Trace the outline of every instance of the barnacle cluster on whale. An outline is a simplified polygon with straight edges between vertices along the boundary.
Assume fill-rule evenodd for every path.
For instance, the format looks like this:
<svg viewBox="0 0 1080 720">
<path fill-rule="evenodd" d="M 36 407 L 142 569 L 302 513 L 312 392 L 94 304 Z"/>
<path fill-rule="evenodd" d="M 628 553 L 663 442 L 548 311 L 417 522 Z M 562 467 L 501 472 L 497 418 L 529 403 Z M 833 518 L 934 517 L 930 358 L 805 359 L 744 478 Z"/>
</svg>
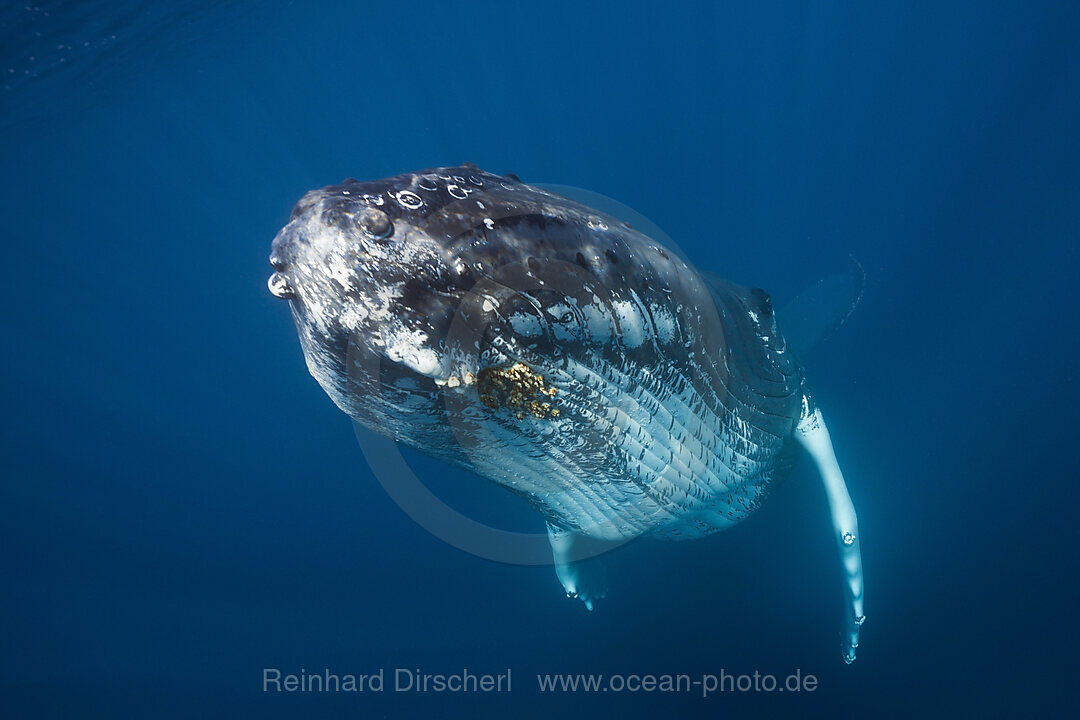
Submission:
<svg viewBox="0 0 1080 720">
<path fill-rule="evenodd" d="M 845 576 L 844 659 L 853 660 L 864 613 L 860 543 L 856 517 L 823 417 L 808 388 L 802 364 L 789 347 L 765 292 L 701 274 L 672 248 L 608 214 L 517 179 L 463 164 L 371 181 L 352 180 L 306 193 L 272 243 L 270 292 L 289 301 L 309 370 L 334 402 L 360 425 L 510 489 L 531 503 L 547 523 L 557 575 L 566 592 L 591 607 L 605 590 L 589 578 L 574 549 L 585 541 L 618 543 L 641 535 L 689 539 L 725 529 L 749 517 L 789 471 L 800 448 L 809 454 L 822 476 Z"/>
<path fill-rule="evenodd" d="M 543 398 L 554 398 L 557 393 L 557 389 L 544 386 L 544 377 L 536 373 L 526 364 L 518 362 L 509 367 L 488 367 L 481 370 L 477 376 L 477 386 L 480 402 L 486 407 L 495 410 L 505 407 L 515 414 L 516 419 L 524 419 L 527 413 L 536 418 L 557 417 L 561 411 Z"/>
</svg>

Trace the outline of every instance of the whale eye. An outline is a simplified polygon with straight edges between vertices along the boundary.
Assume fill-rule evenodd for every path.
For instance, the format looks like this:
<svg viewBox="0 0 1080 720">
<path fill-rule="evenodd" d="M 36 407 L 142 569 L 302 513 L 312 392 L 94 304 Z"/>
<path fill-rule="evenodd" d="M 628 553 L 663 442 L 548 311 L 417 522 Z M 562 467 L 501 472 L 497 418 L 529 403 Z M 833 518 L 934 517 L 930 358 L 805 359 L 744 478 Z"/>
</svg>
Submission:
<svg viewBox="0 0 1080 720">
<path fill-rule="evenodd" d="M 545 309 L 545 314 L 549 317 L 551 321 L 563 324 L 571 323 L 574 319 L 574 315 L 571 309 L 564 303 L 559 302 L 551 305 Z"/>
<path fill-rule="evenodd" d="M 385 238 L 389 236 L 393 230 L 393 226 L 389 217 L 385 212 L 376 208 L 369 206 L 365 206 L 358 211 L 356 215 L 356 221 L 358 225 L 363 231 L 376 238 Z"/>
</svg>

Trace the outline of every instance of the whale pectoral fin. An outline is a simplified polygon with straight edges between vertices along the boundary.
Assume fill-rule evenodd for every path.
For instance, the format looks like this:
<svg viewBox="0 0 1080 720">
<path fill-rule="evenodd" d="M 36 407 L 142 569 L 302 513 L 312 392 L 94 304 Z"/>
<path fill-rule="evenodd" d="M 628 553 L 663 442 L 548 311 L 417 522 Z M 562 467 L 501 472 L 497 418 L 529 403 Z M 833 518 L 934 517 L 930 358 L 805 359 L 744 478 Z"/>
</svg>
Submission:
<svg viewBox="0 0 1080 720">
<path fill-rule="evenodd" d="M 863 603 L 863 580 L 859 534 L 856 513 L 835 455 L 829 433 L 819 409 L 809 410 L 811 405 L 807 399 L 803 407 L 807 409 L 795 431 L 795 437 L 806 450 L 816 464 L 824 485 L 847 585 L 844 629 L 842 639 L 842 649 L 845 662 L 850 663 L 854 661 L 859 640 L 860 627 L 865 619 Z"/>
<path fill-rule="evenodd" d="M 594 557 L 588 546 L 596 543 L 576 533 L 560 528 L 548 523 L 547 527 L 557 576 L 568 597 L 580 599 L 590 611 L 594 609 L 596 602 L 606 596 L 607 588 L 606 569 L 602 561 Z"/>
<path fill-rule="evenodd" d="M 866 282 L 866 274 L 862 265 L 851 255 L 845 270 L 820 280 L 777 311 L 778 322 L 784 338 L 789 346 L 803 357 L 821 342 L 831 336 L 852 314 L 862 298 Z"/>
</svg>

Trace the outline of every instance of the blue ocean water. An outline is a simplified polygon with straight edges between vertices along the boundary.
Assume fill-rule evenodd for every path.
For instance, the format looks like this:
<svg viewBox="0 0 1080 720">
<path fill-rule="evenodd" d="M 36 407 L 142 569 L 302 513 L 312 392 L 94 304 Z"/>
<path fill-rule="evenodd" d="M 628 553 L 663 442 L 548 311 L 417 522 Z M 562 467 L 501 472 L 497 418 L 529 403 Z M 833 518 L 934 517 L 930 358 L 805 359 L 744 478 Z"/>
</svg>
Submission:
<svg viewBox="0 0 1080 720">
<path fill-rule="evenodd" d="M 0 431 L 0 713 L 5 717 L 530 717 L 577 716 L 1021 717 L 1076 708 L 1078 574 L 1076 543 L 1077 274 L 1080 218 L 1080 6 L 1056 2 L 844 3 L 148 3 L 130 1 L 15 4 L 0 11 L 0 150 L 6 311 Z M 526 180 L 584 187 L 628 204 L 662 227 L 700 267 L 769 291 L 779 304 L 856 256 L 869 275 L 863 304 L 838 333 L 807 357 L 808 373 L 825 410 L 860 518 L 868 616 L 856 664 L 839 660 L 840 575 L 821 486 L 805 461 L 761 512 L 734 529 L 690 543 L 637 542 L 610 556 L 613 593 L 594 614 L 564 597 L 550 568 L 518 568 L 476 558 L 437 541 L 398 510 L 366 466 L 350 425 L 307 373 L 286 306 L 267 293 L 269 242 L 303 192 L 352 176 L 365 179 L 465 161 Z M 540 692 L 537 673 L 790 675 L 815 675 L 812 692 Z M 264 692 L 264 669 L 314 673 L 424 672 L 512 673 L 512 692 Z M 411 467 L 451 504 L 520 529 L 540 519 L 484 481 L 409 453 Z"/>
</svg>

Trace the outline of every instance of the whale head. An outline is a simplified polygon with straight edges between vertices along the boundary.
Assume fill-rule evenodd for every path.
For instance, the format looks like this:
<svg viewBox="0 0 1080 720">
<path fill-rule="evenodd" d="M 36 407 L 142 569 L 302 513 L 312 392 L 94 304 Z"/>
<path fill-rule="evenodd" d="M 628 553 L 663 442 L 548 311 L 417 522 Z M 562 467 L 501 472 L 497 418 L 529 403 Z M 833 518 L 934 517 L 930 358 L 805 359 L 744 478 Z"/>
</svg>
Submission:
<svg viewBox="0 0 1080 720">
<path fill-rule="evenodd" d="M 418 421 L 447 413 L 437 395 L 442 389 L 471 388 L 486 405 L 506 403 L 524 383 L 525 397 L 513 410 L 514 414 L 549 415 L 551 389 L 543 385 L 543 372 L 557 364 L 573 344 L 591 337 L 580 309 L 599 301 L 600 283 L 586 271 L 581 253 L 560 260 L 541 244 L 575 229 L 568 223 L 565 229 L 546 202 L 568 203 L 565 199 L 467 165 L 398 176 L 371 182 L 348 181 L 306 193 L 272 243 L 270 291 L 290 304 L 309 370 L 339 407 L 365 425 L 398 428 L 383 434 L 409 435 Z"/>
<path fill-rule="evenodd" d="M 451 257 L 443 238 L 433 236 L 420 212 L 425 207 L 419 195 L 408 187 L 408 178 L 363 183 L 351 180 L 305 194 L 292 211 L 289 222 L 273 240 L 270 262 L 274 270 L 268 281 L 271 293 L 289 301 L 310 372 L 340 407 L 353 416 L 363 415 L 374 383 L 396 386 L 430 386 L 446 377 L 445 328 L 473 281 L 469 267 Z"/>
</svg>

